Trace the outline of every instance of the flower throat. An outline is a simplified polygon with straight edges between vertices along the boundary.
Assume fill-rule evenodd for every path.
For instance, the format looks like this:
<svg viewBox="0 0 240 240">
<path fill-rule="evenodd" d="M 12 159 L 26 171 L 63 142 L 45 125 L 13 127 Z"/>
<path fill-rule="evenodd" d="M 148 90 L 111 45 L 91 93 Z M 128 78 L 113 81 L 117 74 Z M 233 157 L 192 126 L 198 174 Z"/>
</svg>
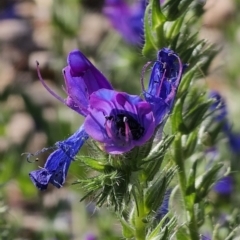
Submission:
<svg viewBox="0 0 240 240">
<path fill-rule="evenodd" d="M 105 117 L 106 119 L 115 123 L 115 126 L 120 134 L 126 138 L 127 128 L 129 128 L 133 140 L 137 140 L 141 138 L 143 135 L 145 129 L 131 116 L 127 116 L 123 114 L 116 114 L 116 116 L 107 116 Z"/>
</svg>

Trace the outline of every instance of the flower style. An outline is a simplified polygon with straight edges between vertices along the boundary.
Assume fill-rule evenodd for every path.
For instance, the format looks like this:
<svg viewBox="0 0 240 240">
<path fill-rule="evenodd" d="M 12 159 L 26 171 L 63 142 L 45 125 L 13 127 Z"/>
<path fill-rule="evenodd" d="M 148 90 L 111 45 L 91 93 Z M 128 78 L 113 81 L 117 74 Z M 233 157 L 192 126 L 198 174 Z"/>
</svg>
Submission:
<svg viewBox="0 0 240 240">
<path fill-rule="evenodd" d="M 89 102 L 89 113 L 85 120 L 85 131 L 95 140 L 103 143 L 106 151 L 112 154 L 120 154 L 129 151 L 136 146 L 143 145 L 148 140 L 149 140 L 153 133 L 155 128 L 155 122 L 152 110 L 151 109 L 151 105 L 135 95 L 129 95 L 126 93 L 105 89 L 101 89 L 91 94 Z"/>
<path fill-rule="evenodd" d="M 29 175 L 32 181 L 37 188 L 41 190 L 45 190 L 50 182 L 52 184 L 59 189 L 64 184 L 66 177 L 71 161 L 73 161 L 75 156 L 78 152 L 88 137 L 84 129 L 83 124 L 74 134 L 67 139 L 63 141 L 55 143 L 57 150 L 50 154 L 43 168 L 30 172 Z"/>
<path fill-rule="evenodd" d="M 176 53 L 171 50 L 167 48 L 164 48 L 159 51 L 157 56 L 157 60 L 153 66 L 152 71 L 150 77 L 148 88 L 146 91 L 142 82 L 143 93 L 146 100 L 148 102 L 152 105 L 153 110 L 155 118 L 156 125 L 160 124 L 171 110 L 174 102 L 178 87 L 179 86 L 183 71 L 183 66 L 180 59 Z"/>
<path fill-rule="evenodd" d="M 74 50 L 69 53 L 67 61 L 68 65 L 63 70 L 63 74 L 65 81 L 66 88 L 66 92 L 68 96 L 67 99 L 63 99 L 51 90 L 46 84 L 42 78 L 40 72 L 39 68 L 37 68 L 39 78 L 43 85 L 53 96 L 66 105 L 80 114 L 86 117 L 87 113 L 88 103 L 90 94 L 99 89 L 104 88 L 109 89 L 113 89 L 110 83 L 98 69 L 78 50 Z"/>
<path fill-rule="evenodd" d="M 120 33 L 125 40 L 131 44 L 141 45 L 144 41 L 143 20 L 145 10 L 146 6 L 145 0 L 136 1 L 135 3 L 130 6 L 129 5 L 126 1 L 127 0 L 105 0 L 105 6 L 103 11 L 105 15 L 109 20 L 114 28 Z"/>
</svg>

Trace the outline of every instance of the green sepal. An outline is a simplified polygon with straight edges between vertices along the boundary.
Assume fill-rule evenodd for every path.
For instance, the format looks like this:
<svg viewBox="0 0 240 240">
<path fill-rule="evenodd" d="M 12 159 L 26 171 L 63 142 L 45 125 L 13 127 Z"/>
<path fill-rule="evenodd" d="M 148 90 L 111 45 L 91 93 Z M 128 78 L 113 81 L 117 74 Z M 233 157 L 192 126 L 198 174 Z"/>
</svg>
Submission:
<svg viewBox="0 0 240 240">
<path fill-rule="evenodd" d="M 154 181 L 152 185 L 148 188 L 145 196 L 146 200 L 145 203 L 145 207 L 148 212 L 148 213 L 155 212 L 156 212 L 159 207 L 161 206 L 165 193 L 170 182 L 174 176 L 176 172 L 176 167 L 170 167 L 165 173 L 163 172 L 159 178 Z"/>
<path fill-rule="evenodd" d="M 157 38 L 156 40 L 158 49 L 162 48 L 162 47 L 166 46 L 164 30 L 164 23 L 166 20 L 166 19 L 161 10 L 160 1 L 158 0 L 152 0 L 152 4 L 151 2 L 152 8 L 152 33 L 154 33 L 155 34 Z"/>
<path fill-rule="evenodd" d="M 122 233 L 123 237 L 128 239 L 129 238 L 133 238 L 134 236 L 134 229 L 126 220 L 121 217 L 119 217 L 119 219 L 121 223 L 122 229 Z"/>
<path fill-rule="evenodd" d="M 196 57 L 193 54 L 194 50 L 201 45 L 204 41 L 205 40 L 200 40 L 192 46 L 190 44 L 193 42 L 195 42 L 195 37 L 196 39 L 197 34 L 192 35 L 194 36 L 190 36 L 193 38 L 186 39 L 185 43 L 185 47 L 188 43 L 189 45 L 189 47 L 188 48 L 184 50 L 184 52 L 180 54 L 180 55 L 182 62 L 190 63 L 188 62 L 190 62 L 192 66 L 195 66 L 195 62 L 194 64 L 192 58 Z M 198 62 L 200 57 L 198 55 L 196 58 L 197 63 Z"/>
<path fill-rule="evenodd" d="M 189 10 L 189 6 L 192 2 L 192 0 L 169 0 L 164 7 L 164 11 L 166 8 L 166 16 L 169 21 L 173 21 L 175 20 L 184 14 L 185 12 Z"/>
<path fill-rule="evenodd" d="M 202 48 L 201 54 L 201 58 L 205 59 L 201 62 L 201 71 L 206 75 L 209 69 L 210 65 L 212 61 L 219 52 L 220 50 L 214 45 L 205 44 L 206 46 L 205 48 L 205 45 L 203 50 Z M 207 55 L 207 59 L 206 57 Z"/>
<path fill-rule="evenodd" d="M 196 177 L 197 165 L 199 159 L 197 159 L 199 158 L 195 159 L 190 170 L 189 175 L 187 182 L 186 193 L 187 196 L 192 194 L 195 193 L 196 189 L 195 188 L 195 181 Z"/>
<path fill-rule="evenodd" d="M 174 49 L 173 50 L 177 51 L 176 48 L 177 50 L 177 45 L 180 38 L 181 33 L 180 32 L 174 36 L 169 43 L 170 49 Z"/>
<path fill-rule="evenodd" d="M 130 179 L 131 173 L 125 171 L 117 170 L 112 170 L 109 172 L 105 172 L 97 176 L 90 178 L 77 180 L 74 184 L 80 183 L 82 188 L 86 191 L 86 195 L 79 201 L 81 201 L 90 196 L 94 199 L 97 205 L 101 207 L 106 202 L 111 206 L 113 206 L 116 211 L 120 211 L 122 208 L 124 200 L 129 201 L 131 188 L 129 187 L 130 183 Z"/>
<path fill-rule="evenodd" d="M 168 240 L 169 238 L 169 231 L 168 227 L 165 227 L 161 232 L 159 238 L 159 240 Z"/>
<path fill-rule="evenodd" d="M 148 213 L 151 213 L 151 211 L 156 212 L 159 207 L 161 206 L 167 187 L 167 181 L 166 177 L 163 177 L 156 180 L 151 187 L 150 186 L 146 193 L 146 203 L 145 205 Z"/>
<path fill-rule="evenodd" d="M 189 157 L 193 154 L 194 154 L 198 140 L 198 131 L 194 130 L 196 131 L 191 132 L 187 137 L 187 140 L 185 146 L 184 144 L 183 152 L 183 156 L 185 159 Z"/>
<path fill-rule="evenodd" d="M 208 110 L 211 104 L 212 104 L 212 100 L 208 100 L 202 103 L 198 103 L 194 108 L 189 110 L 189 112 L 184 115 L 186 116 L 183 116 L 184 126 L 186 126 L 186 132 L 182 132 L 185 134 L 188 134 L 193 131 L 195 130 L 195 128 L 201 124 L 203 120 L 204 116 Z"/>
<path fill-rule="evenodd" d="M 161 9 L 160 1 L 158 0 L 152 0 L 150 4 L 151 4 L 152 14 L 152 27 L 154 31 L 156 29 L 166 21 L 166 18 L 162 12 Z"/>
<path fill-rule="evenodd" d="M 182 99 L 178 99 L 176 103 L 175 104 L 173 111 L 171 121 L 172 119 L 172 131 L 176 133 L 180 131 L 181 132 L 186 132 L 187 130 L 187 128 L 184 123 L 182 115 L 183 109 L 183 103 L 186 96 L 186 93 L 185 95 L 180 98 Z"/>
<path fill-rule="evenodd" d="M 216 179 L 217 174 L 219 170 L 223 165 L 222 163 L 219 163 L 215 165 L 210 169 L 202 175 L 197 178 L 196 183 L 196 194 L 195 203 L 197 203 L 201 201 L 207 194 L 211 186 L 214 182 Z"/>
<path fill-rule="evenodd" d="M 139 147 L 138 146 L 132 149 L 131 151 L 124 154 L 123 155 L 121 160 L 120 161 L 122 168 L 129 169 L 134 172 L 134 171 L 138 171 L 142 169 L 142 162 L 149 154 L 151 150 L 153 143 L 155 135 L 155 133 L 152 138 L 143 145 Z M 115 161 L 114 158 L 113 161 Z"/>
<path fill-rule="evenodd" d="M 175 1 L 177 0 L 170 0 L 172 1 L 168 1 L 165 5 L 164 8 L 164 12 L 166 12 L 166 17 L 168 21 L 172 21 L 176 20 L 179 16 L 178 14 L 179 14 L 178 6 L 181 0 Z"/>
<path fill-rule="evenodd" d="M 207 202 L 201 201 L 198 203 L 198 209 L 197 213 L 198 225 L 200 227 L 204 224 L 206 215 L 205 213 L 206 203 Z"/>
<path fill-rule="evenodd" d="M 193 68 L 185 74 L 184 75 L 182 79 L 179 87 L 178 90 L 177 94 L 177 98 L 179 98 L 185 94 L 186 94 L 192 81 L 194 77 L 196 72 L 196 68 Z"/>
<path fill-rule="evenodd" d="M 82 162 L 87 166 L 92 169 L 96 171 L 101 172 L 109 171 L 109 170 L 113 168 L 111 166 L 107 164 L 105 159 L 99 160 L 97 160 L 93 158 L 86 156 L 80 156 L 76 159 L 78 159 Z"/>
<path fill-rule="evenodd" d="M 158 240 L 169 239 L 169 234 L 174 227 L 176 227 L 177 221 L 175 217 L 170 217 L 170 213 L 167 213 L 161 220 L 155 228 L 150 232 L 148 234 L 146 238 L 146 240 Z M 170 221 L 166 221 L 168 220 Z"/>
<path fill-rule="evenodd" d="M 167 22 L 166 24 L 167 26 L 165 32 L 166 30 L 166 37 L 167 41 L 171 43 L 172 40 L 179 34 L 185 18 L 185 15 L 181 17 L 180 18 L 173 22 Z M 175 48 L 172 48 L 172 50 L 175 50 Z"/>
<path fill-rule="evenodd" d="M 143 56 L 151 58 L 156 55 L 156 51 L 158 50 L 154 37 L 152 33 L 152 27 L 149 22 L 149 16 L 150 12 L 152 9 L 151 3 L 150 5 L 149 3 L 145 11 L 144 20 L 144 30 L 145 42 L 142 51 Z"/>
<path fill-rule="evenodd" d="M 214 145 L 215 145 L 216 141 L 218 136 L 221 132 L 223 128 L 223 122 L 221 123 L 219 123 L 215 121 L 213 121 L 206 129 L 206 131 L 202 134 L 201 139 L 202 144 L 203 144 L 210 147 Z"/>
<path fill-rule="evenodd" d="M 175 236 L 176 236 L 176 240 L 191 240 L 191 239 L 187 230 L 185 226 L 181 226 L 177 228 Z"/>
<path fill-rule="evenodd" d="M 159 170 L 163 160 L 166 152 L 169 147 L 173 141 L 174 140 L 174 136 L 172 135 L 166 137 L 155 146 L 146 158 L 141 161 L 141 165 L 143 169 L 142 177 L 144 180 L 145 181 L 151 181 Z"/>
</svg>

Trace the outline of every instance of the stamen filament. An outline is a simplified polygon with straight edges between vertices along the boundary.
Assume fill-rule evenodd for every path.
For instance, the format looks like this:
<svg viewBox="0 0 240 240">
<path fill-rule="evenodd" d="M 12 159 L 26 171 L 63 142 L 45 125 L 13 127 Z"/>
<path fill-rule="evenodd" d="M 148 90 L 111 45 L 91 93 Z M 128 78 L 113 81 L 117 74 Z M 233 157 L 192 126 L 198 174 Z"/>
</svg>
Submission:
<svg viewBox="0 0 240 240">
<path fill-rule="evenodd" d="M 123 121 L 125 125 L 125 138 L 126 142 L 129 142 L 130 139 L 132 139 L 131 129 L 130 128 L 127 121 L 128 121 L 127 117 L 125 117 L 124 116 Z"/>
<path fill-rule="evenodd" d="M 161 88 L 162 88 L 162 84 L 164 80 L 166 72 L 166 68 L 165 67 L 163 74 L 162 78 L 161 78 L 159 87 L 157 91 L 157 96 L 160 96 Z"/>
<path fill-rule="evenodd" d="M 56 98 L 58 100 L 64 104 L 65 104 L 65 100 L 50 89 L 45 82 L 42 77 L 40 72 L 39 63 L 40 62 L 36 61 L 37 69 L 37 71 L 38 77 L 42 84 L 50 94 Z"/>
</svg>

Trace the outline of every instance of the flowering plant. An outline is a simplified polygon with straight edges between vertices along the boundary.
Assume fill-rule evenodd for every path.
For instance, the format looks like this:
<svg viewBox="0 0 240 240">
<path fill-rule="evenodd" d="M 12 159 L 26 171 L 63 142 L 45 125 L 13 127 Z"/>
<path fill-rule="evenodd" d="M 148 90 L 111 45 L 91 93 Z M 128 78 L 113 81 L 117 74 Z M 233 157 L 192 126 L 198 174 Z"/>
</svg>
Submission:
<svg viewBox="0 0 240 240">
<path fill-rule="evenodd" d="M 80 184 L 86 194 L 81 200 L 91 197 L 98 206 L 106 205 L 116 212 L 122 227 L 122 234 L 125 239 L 149 240 L 158 239 L 203 239 L 204 231 L 205 215 L 208 193 L 212 191 L 218 194 L 230 194 L 232 190 L 233 180 L 221 161 L 209 160 L 210 164 L 202 169 L 206 153 L 213 147 L 222 131 L 228 136 L 231 148 L 238 150 L 238 139 L 232 132 L 226 117 L 225 105 L 217 94 L 213 94 L 208 97 L 206 86 L 198 88 L 196 82 L 199 67 L 206 74 L 211 61 L 217 52 L 203 40 L 199 40 L 196 33 L 191 33 L 185 25 L 195 26 L 203 6 L 199 1 L 184 0 L 176 1 L 172 0 L 166 1 L 152 0 L 147 3 L 141 0 L 130 8 L 125 1 L 105 1 L 104 13 L 112 21 L 113 25 L 124 37 L 128 41 L 136 44 L 143 43 L 142 54 L 150 60 L 136 78 L 141 78 L 142 91 L 139 96 L 115 90 L 107 79 L 87 58 L 81 51 L 75 50 L 69 53 L 68 64 L 63 70 L 66 88 L 67 99 L 61 98 L 48 87 L 42 78 L 38 67 L 38 75 L 43 85 L 54 97 L 73 110 L 84 117 L 84 122 L 72 136 L 55 144 L 56 149 L 48 158 L 43 168 L 30 172 L 30 178 L 39 190 L 45 190 L 49 183 L 58 188 L 63 187 L 70 164 L 76 159 L 96 174 L 75 180 L 74 184 Z M 90 149 L 88 156 L 77 155 L 85 141 Z M 144 75 L 152 62 L 152 66 L 146 89 Z M 40 154 L 38 152 L 28 156 Z M 229 230 L 228 237 L 232 234 Z M 125 14 L 126 19 L 121 16 Z M 214 225 L 212 231 L 214 236 Z"/>
</svg>

